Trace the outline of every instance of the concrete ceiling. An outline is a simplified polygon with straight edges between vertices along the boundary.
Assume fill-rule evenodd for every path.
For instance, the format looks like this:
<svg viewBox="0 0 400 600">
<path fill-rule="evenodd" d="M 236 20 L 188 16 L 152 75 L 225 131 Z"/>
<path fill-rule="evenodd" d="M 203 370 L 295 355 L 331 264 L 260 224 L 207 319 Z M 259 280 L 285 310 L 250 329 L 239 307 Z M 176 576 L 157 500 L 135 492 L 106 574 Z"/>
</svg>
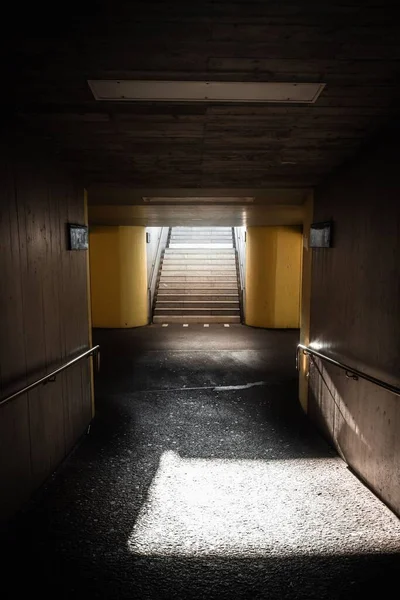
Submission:
<svg viewBox="0 0 400 600">
<path fill-rule="evenodd" d="M 218 203 L 211 205 L 185 205 L 177 204 L 149 206 L 138 205 L 132 206 L 107 205 L 99 206 L 89 206 L 89 221 L 91 225 L 175 226 L 243 226 L 299 225 L 303 223 L 303 206 L 258 205 L 246 206 Z"/>
<path fill-rule="evenodd" d="M 305 189 L 239 189 L 209 189 L 205 190 L 179 189 L 160 190 L 156 188 L 135 189 L 121 186 L 94 185 L 89 191 L 89 221 L 93 225 L 193 226 L 290 225 L 301 224 L 303 220 L 303 204 L 312 191 Z"/>
<path fill-rule="evenodd" d="M 399 25 L 395 2 L 371 0 L 301 0 L 182 2 L 176 0 L 148 1 L 95 4 L 87 11 L 86 3 L 59 16 L 53 27 L 37 18 L 34 25 L 20 22 L 10 61 L 9 98 L 19 126 L 46 141 L 62 159 L 82 171 L 92 204 L 122 204 L 117 187 L 141 191 L 124 204 L 141 204 L 141 197 L 150 193 L 169 195 L 178 188 L 181 194 L 197 195 L 227 188 L 231 190 L 307 189 L 316 185 L 334 168 L 354 155 L 365 141 L 398 112 L 400 60 Z M 326 82 L 327 86 L 315 105 L 243 104 L 98 102 L 91 96 L 87 79 L 121 79 Z"/>
</svg>

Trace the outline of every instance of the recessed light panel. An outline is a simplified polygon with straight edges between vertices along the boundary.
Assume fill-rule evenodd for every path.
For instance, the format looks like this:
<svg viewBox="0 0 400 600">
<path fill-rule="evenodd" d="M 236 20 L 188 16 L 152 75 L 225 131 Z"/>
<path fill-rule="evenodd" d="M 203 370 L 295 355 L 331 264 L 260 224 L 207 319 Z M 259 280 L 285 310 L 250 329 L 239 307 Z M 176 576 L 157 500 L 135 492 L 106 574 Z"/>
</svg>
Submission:
<svg viewBox="0 0 400 600">
<path fill-rule="evenodd" d="M 249 204 L 254 201 L 254 197 L 143 197 L 144 203 L 157 204 L 171 204 L 169 205 L 180 204 L 198 205 L 205 204 L 220 204 L 224 205 L 229 204 Z"/>
<path fill-rule="evenodd" d="M 228 102 L 251 103 L 314 103 L 326 85 L 321 83 L 287 83 L 257 82 L 228 82 L 206 81 L 158 81 L 136 80 L 87 80 L 90 88 L 96 100 L 105 101 L 154 101 L 177 102 Z"/>
</svg>

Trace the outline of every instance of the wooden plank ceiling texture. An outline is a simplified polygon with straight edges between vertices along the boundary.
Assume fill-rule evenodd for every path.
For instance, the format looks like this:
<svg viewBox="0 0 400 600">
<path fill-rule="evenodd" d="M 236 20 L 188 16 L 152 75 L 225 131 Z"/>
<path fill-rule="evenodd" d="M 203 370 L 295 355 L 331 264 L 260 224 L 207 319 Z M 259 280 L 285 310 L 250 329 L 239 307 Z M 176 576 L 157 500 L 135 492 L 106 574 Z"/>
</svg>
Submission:
<svg viewBox="0 0 400 600">
<path fill-rule="evenodd" d="M 281 187 L 302 188 L 316 185 L 335 167 L 355 154 L 365 140 L 396 116 L 399 93 L 400 46 L 396 2 L 372 0 L 300 0 L 185 2 L 167 0 L 163 2 L 117 2 L 100 9 L 95 5 L 85 13 L 73 10 L 67 15 L 59 15 L 54 27 L 40 25 L 22 29 L 23 40 L 14 52 L 14 111 L 23 127 L 48 140 L 63 158 L 83 171 L 86 185 L 103 183 L 156 188 L 250 188 Z M 326 82 L 327 86 L 315 105 L 271 105 L 95 102 L 86 80 L 97 79 L 135 79 Z"/>
</svg>

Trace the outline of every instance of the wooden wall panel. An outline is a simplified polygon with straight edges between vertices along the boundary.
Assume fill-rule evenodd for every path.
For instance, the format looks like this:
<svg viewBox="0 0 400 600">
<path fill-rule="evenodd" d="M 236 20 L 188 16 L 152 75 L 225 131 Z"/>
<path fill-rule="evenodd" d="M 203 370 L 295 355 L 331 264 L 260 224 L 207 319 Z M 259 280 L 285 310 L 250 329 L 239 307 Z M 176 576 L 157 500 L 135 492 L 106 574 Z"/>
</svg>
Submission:
<svg viewBox="0 0 400 600">
<path fill-rule="evenodd" d="M 314 249 L 313 254 L 313 269 L 311 319 L 311 341 L 316 342 L 330 355 L 394 384 L 400 385 L 400 217 L 398 165 L 400 154 L 396 143 L 386 141 L 365 152 L 356 163 L 340 170 L 316 190 L 314 220 L 334 219 L 334 247 L 330 249 Z M 348 380 L 343 372 L 325 365 L 311 368 L 310 389 L 310 414 L 330 437 L 351 466 L 396 512 L 400 514 L 400 439 L 398 434 L 400 422 L 400 399 L 366 382 Z"/>
<path fill-rule="evenodd" d="M 23 147 L 15 142 L 0 149 L 0 275 L 2 282 L 0 289 L 0 399 L 52 370 L 88 347 L 89 340 L 86 253 L 68 251 L 66 230 L 67 222 L 84 223 L 84 202 L 83 189 L 57 165 L 28 144 Z M 84 363 L 74 367 L 51 383 L 36 389 L 0 408 L 0 484 L 1 488 L 0 521 L 8 518 L 22 505 L 62 460 L 85 430 L 91 418 L 90 378 L 88 364 Z"/>
<path fill-rule="evenodd" d="M 14 191 L 14 176 L 10 162 L 5 155 L 0 154 L 0 192 L 1 196 L 0 213 L 0 274 L 1 278 L 0 293 L 0 393 L 3 398 L 7 392 L 11 393 L 26 384 L 26 367 L 22 317 L 22 294 L 21 279 L 15 276 L 15 272 L 20 272 L 20 248 L 18 242 L 18 226 L 17 209 Z M 9 514 L 15 505 L 19 505 L 26 501 L 32 491 L 28 399 L 24 396 L 0 409 L 0 514 Z M 11 491 L 8 482 L 13 482 Z"/>
</svg>

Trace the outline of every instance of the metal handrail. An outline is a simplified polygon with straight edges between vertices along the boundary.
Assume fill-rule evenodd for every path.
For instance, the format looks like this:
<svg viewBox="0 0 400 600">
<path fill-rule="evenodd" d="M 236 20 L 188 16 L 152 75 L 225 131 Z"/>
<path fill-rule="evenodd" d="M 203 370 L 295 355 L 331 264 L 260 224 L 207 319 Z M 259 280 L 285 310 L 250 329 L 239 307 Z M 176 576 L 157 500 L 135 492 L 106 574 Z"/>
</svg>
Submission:
<svg viewBox="0 0 400 600">
<path fill-rule="evenodd" d="M 400 388 L 372 376 L 346 364 L 331 358 L 308 346 L 298 343 L 296 355 L 296 367 L 299 371 L 299 354 L 301 350 L 306 355 L 315 356 L 323 360 L 340 368 L 345 371 L 347 377 L 357 381 L 361 378 L 382 388 L 400 397 Z"/>
<path fill-rule="evenodd" d="M 234 245 L 239 277 L 238 278 L 239 282 L 240 296 L 240 306 L 241 322 L 244 322 L 245 318 L 245 277 L 243 263 L 243 249 L 240 242 L 241 240 L 241 236 L 238 232 L 238 228 L 233 227 L 233 235 Z"/>
<path fill-rule="evenodd" d="M 237 242 L 240 238 L 240 234 L 237 233 L 237 229 L 235 226 L 233 229 L 234 233 L 233 238 L 234 242 L 234 246 L 238 260 L 239 272 L 239 276 L 240 286 L 243 291 L 245 288 L 245 279 L 244 274 L 243 263 L 242 258 L 243 258 L 240 246 L 241 245 Z"/>
<path fill-rule="evenodd" d="M 39 386 L 55 381 L 58 374 L 65 370 L 86 357 L 94 355 L 96 358 L 96 370 L 99 371 L 100 367 L 100 346 L 98 344 L 67 363 L 31 384 L 21 389 L 0 401 L 0 406 L 1 406 Z"/>
<path fill-rule="evenodd" d="M 157 261 L 158 256 L 162 238 L 163 236 L 164 227 L 162 227 L 159 235 L 157 243 L 157 247 L 152 264 L 150 275 L 150 276 L 148 280 L 148 289 L 151 289 L 153 284 L 154 274 L 156 270 L 155 268 Z"/>
<path fill-rule="evenodd" d="M 150 324 L 152 321 L 154 300 L 153 285 L 155 293 L 156 283 L 154 280 L 158 276 L 159 270 L 162 254 L 164 250 L 162 247 L 162 241 L 164 233 L 164 227 L 162 227 L 158 238 L 157 247 L 152 264 L 150 275 L 148 279 L 147 294 L 148 292 L 148 308 L 149 318 Z M 168 238 L 170 235 L 171 228 L 168 228 L 167 241 L 168 246 Z"/>
</svg>

